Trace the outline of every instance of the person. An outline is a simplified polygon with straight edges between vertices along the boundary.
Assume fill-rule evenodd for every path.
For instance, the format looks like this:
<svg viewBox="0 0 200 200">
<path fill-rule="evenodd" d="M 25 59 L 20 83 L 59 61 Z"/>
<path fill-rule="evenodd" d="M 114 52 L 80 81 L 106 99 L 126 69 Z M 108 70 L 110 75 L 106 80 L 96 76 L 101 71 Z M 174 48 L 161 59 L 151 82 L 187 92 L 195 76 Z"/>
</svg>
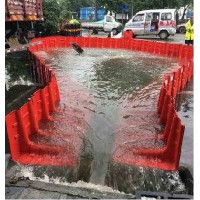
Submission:
<svg viewBox="0 0 200 200">
<path fill-rule="evenodd" d="M 185 26 L 186 31 L 185 36 L 185 44 L 187 45 L 191 45 L 189 44 L 193 45 L 194 41 L 194 26 L 193 22 L 194 23 L 193 17 L 194 16 L 190 17 L 190 21 L 189 19 Z"/>
<path fill-rule="evenodd" d="M 153 27 L 153 31 L 158 31 L 159 15 L 159 13 L 153 13 L 153 19 L 151 24 L 154 28 Z"/>
</svg>

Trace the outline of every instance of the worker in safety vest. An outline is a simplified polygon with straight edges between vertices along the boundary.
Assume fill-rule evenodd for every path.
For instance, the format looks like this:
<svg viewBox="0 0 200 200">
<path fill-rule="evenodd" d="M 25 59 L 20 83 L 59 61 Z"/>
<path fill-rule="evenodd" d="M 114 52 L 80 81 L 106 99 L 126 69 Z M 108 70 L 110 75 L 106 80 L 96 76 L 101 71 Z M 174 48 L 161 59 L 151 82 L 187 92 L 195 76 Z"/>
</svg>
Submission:
<svg viewBox="0 0 200 200">
<path fill-rule="evenodd" d="M 194 27 L 193 20 L 193 16 L 189 18 L 191 19 L 186 23 L 185 28 L 186 28 L 185 39 L 185 44 L 187 45 L 191 45 L 189 44 L 193 45 L 194 39 Z"/>
</svg>

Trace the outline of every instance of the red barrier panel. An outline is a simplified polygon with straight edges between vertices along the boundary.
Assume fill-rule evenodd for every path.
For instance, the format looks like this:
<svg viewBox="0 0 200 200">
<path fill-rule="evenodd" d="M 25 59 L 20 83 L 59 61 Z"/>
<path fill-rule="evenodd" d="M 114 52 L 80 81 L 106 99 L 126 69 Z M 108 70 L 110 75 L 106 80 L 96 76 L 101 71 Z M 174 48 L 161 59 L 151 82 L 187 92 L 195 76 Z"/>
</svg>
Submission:
<svg viewBox="0 0 200 200">
<path fill-rule="evenodd" d="M 115 49 L 119 49 L 123 48 L 123 44 L 122 41 L 124 40 L 120 40 L 117 38 L 113 38 L 115 41 Z"/>
<path fill-rule="evenodd" d="M 191 78 L 193 74 L 193 63 L 191 59 L 193 58 L 193 47 L 177 44 L 173 44 L 132 39 L 132 33 L 125 33 L 124 38 L 117 39 L 113 38 L 105 38 L 61 37 L 60 36 L 34 39 L 32 42 L 40 41 L 43 43 L 28 48 L 32 55 L 33 66 L 40 80 L 46 85 L 44 89 L 35 92 L 30 101 L 18 110 L 12 112 L 6 116 L 6 124 L 11 150 L 12 159 L 21 163 L 32 164 L 65 165 L 74 166 L 77 162 L 77 156 L 75 156 L 75 148 L 68 142 L 65 148 L 59 146 L 47 144 L 38 144 L 31 140 L 32 135 L 38 134 L 42 137 L 56 137 L 56 135 L 51 136 L 42 132 L 39 128 L 39 121 L 45 119 L 51 121 L 50 112 L 56 112 L 56 103 L 60 98 L 58 87 L 55 75 L 46 64 L 35 56 L 34 52 L 42 50 L 47 50 L 51 48 L 64 47 L 70 47 L 73 41 L 82 47 L 99 48 L 110 48 L 117 49 L 121 48 L 163 55 L 170 57 L 179 58 L 182 62 L 181 67 L 170 75 L 165 77 L 162 88 L 161 88 L 157 105 L 161 123 L 165 124 L 165 128 L 164 133 L 155 138 L 151 137 L 145 139 L 165 140 L 166 144 L 163 148 L 157 149 L 144 148 L 138 149 L 133 149 L 129 150 L 130 155 L 128 154 L 123 158 L 118 158 L 113 154 L 114 160 L 129 164 L 133 164 L 141 166 L 154 167 L 169 170 L 176 170 L 178 166 L 180 156 L 182 139 L 184 128 L 174 109 L 174 99 L 179 91 L 184 88 L 186 84 Z"/>
<path fill-rule="evenodd" d="M 133 32 L 131 31 L 125 31 L 124 34 L 123 38 L 126 40 L 131 40 L 133 36 Z"/>
<path fill-rule="evenodd" d="M 166 147 L 163 148 L 158 150 L 153 150 L 155 149 L 150 150 L 148 149 L 147 151 L 141 150 L 140 154 L 144 154 L 146 153 L 149 157 L 150 155 L 155 156 L 160 159 L 163 160 L 163 164 L 165 163 L 162 168 L 168 170 L 177 170 L 179 162 L 180 156 L 181 147 L 182 143 L 182 139 L 184 130 L 184 126 L 181 124 L 181 120 L 178 117 L 176 113 L 175 112 L 173 119 L 170 129 L 170 132 L 168 138 Z M 135 152 L 139 153 L 139 150 L 135 150 Z"/>
<path fill-rule="evenodd" d="M 184 65 L 182 67 L 182 72 L 181 85 L 181 89 L 180 87 L 181 91 L 185 86 L 187 81 L 188 73 L 188 66 Z"/>
<path fill-rule="evenodd" d="M 149 52 L 151 48 L 151 51 L 153 51 L 154 46 L 152 44 L 155 42 L 147 41 L 143 41 L 142 45 L 141 46 L 141 51 L 144 52 Z"/>
<path fill-rule="evenodd" d="M 110 43 L 110 48 L 111 48 L 115 49 L 116 45 L 116 43 L 119 41 L 115 40 L 117 39 L 111 38 Z"/>
<path fill-rule="evenodd" d="M 154 42 L 150 41 L 148 45 L 148 51 L 146 52 L 150 53 L 154 52 L 155 47 L 156 43 L 157 42 Z"/>
<path fill-rule="evenodd" d="M 48 144 L 37 144 L 31 141 L 30 138 L 33 134 L 37 134 L 36 130 L 39 131 L 38 123 L 39 119 L 37 110 L 33 103 L 34 99 L 33 97 L 32 100 L 22 106 L 19 110 L 12 112 L 6 116 L 6 122 L 9 141 L 10 143 L 12 159 L 15 161 L 26 164 L 55 165 L 66 165 L 74 167 L 77 162 L 77 156 L 74 155 L 75 149 L 70 142 L 64 147 L 57 146 L 55 143 L 54 146 Z M 46 93 L 45 89 L 40 90 L 41 96 Z M 45 105 L 41 104 L 40 107 L 44 107 L 42 109 L 47 109 L 48 105 L 44 108 Z M 64 154 L 67 154 L 67 157 L 59 157 Z M 31 160 L 31 154 L 35 157 Z M 41 99 L 41 103 L 42 102 L 48 101 Z M 48 99 L 48 95 L 43 98 Z M 44 158 L 45 153 L 45 160 L 41 160 Z M 46 157 L 51 158 L 46 160 Z M 36 93 L 34 94 L 39 94 L 39 91 Z M 51 157 L 54 156 L 54 159 Z"/>
<path fill-rule="evenodd" d="M 56 38 L 51 38 L 53 39 L 50 38 L 48 42 L 50 42 L 48 44 L 50 49 L 51 48 L 56 48 L 57 47 L 57 43 Z"/>
<path fill-rule="evenodd" d="M 173 101 L 172 97 L 170 95 L 166 94 L 165 98 L 164 96 L 164 101 L 162 111 L 161 109 L 160 122 L 161 124 L 165 124 L 167 120 L 167 116 L 168 112 L 169 104 L 171 104 Z"/>
<path fill-rule="evenodd" d="M 166 43 L 156 42 L 154 42 L 155 46 L 154 44 L 154 51 L 153 52 L 157 55 L 165 55 L 166 47 Z"/>
<path fill-rule="evenodd" d="M 181 124 L 181 120 L 178 117 L 174 109 L 174 116 L 172 117 L 171 124 L 170 128 L 168 128 L 170 131 L 168 136 L 167 145 L 162 148 L 158 149 L 149 149 L 143 148 L 137 149 L 124 146 L 125 150 L 118 147 L 118 152 L 114 152 L 113 157 L 114 161 L 116 162 L 139 166 L 150 167 L 162 169 L 167 170 L 177 170 L 179 162 L 182 139 L 184 130 L 184 126 Z M 120 156 L 119 151 L 122 152 L 126 152 L 126 156 Z"/>
<path fill-rule="evenodd" d="M 6 125 L 7 131 L 10 147 L 11 155 L 13 160 L 15 160 L 19 157 L 20 153 L 20 150 L 22 147 L 20 144 L 21 139 L 23 142 L 23 139 L 20 133 L 19 128 L 19 123 L 17 119 L 17 112 L 15 111 L 13 111 L 7 115 L 6 116 L 5 121 L 6 119 Z M 24 144 L 23 146 L 23 149 L 27 150 L 28 147 Z"/>
<path fill-rule="evenodd" d="M 97 38 L 88 38 L 89 43 L 89 47 L 92 48 L 96 48 L 97 46 Z M 80 45 L 81 47 L 81 44 Z"/>
<path fill-rule="evenodd" d="M 58 47 L 65 48 L 66 46 L 66 37 L 61 37 L 63 38 L 59 38 L 57 42 L 58 46 Z"/>
<path fill-rule="evenodd" d="M 191 46 L 181 45 L 179 53 L 179 59 L 189 60 L 193 58 L 193 46 Z"/>
<path fill-rule="evenodd" d="M 164 101 L 164 99 L 167 93 L 166 89 L 163 87 L 162 87 L 160 92 L 157 106 L 158 108 L 158 114 L 161 114 L 162 108 Z"/>
<path fill-rule="evenodd" d="M 170 57 L 174 57 L 178 58 L 179 56 L 179 51 L 181 47 L 181 45 L 179 44 L 173 44 L 167 43 L 166 46 L 166 55 Z"/>
<path fill-rule="evenodd" d="M 193 75 L 193 71 L 194 65 L 193 67 L 193 62 L 194 61 L 190 60 L 189 65 L 189 73 L 188 80 L 190 80 Z"/>
</svg>

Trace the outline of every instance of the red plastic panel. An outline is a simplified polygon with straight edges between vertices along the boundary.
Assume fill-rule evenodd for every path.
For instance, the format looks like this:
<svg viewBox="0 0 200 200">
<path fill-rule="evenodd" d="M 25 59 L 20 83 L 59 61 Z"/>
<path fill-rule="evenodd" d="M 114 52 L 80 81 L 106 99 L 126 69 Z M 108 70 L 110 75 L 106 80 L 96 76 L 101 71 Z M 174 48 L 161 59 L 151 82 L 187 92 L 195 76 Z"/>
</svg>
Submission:
<svg viewBox="0 0 200 200">
<path fill-rule="evenodd" d="M 45 118 L 43 115 L 42 99 L 41 94 L 41 90 L 38 90 L 38 91 L 34 93 L 32 99 L 31 97 L 31 101 L 33 105 L 34 111 L 36 116 L 36 120 L 39 121 L 42 119 L 46 119 Z"/>
<path fill-rule="evenodd" d="M 110 40 L 110 44 L 109 48 L 111 48 L 115 49 L 116 48 L 116 44 L 118 41 L 116 39 L 112 38 Z"/>
<path fill-rule="evenodd" d="M 128 40 L 132 39 L 132 38 L 134 34 L 132 31 L 128 31 L 124 32 L 124 39 Z"/>
<path fill-rule="evenodd" d="M 177 114 L 174 114 L 173 120 L 169 129 L 170 130 L 167 142 L 167 145 L 162 148 L 158 149 L 148 149 L 144 147 L 139 149 L 127 147 L 126 145 L 122 146 L 119 146 L 115 148 L 112 156 L 113 160 L 113 161 L 126 164 L 133 165 L 149 167 L 157 168 L 167 170 L 177 170 L 177 169 L 179 162 L 181 146 L 182 139 L 184 128 L 184 127 L 181 123 L 180 119 L 177 116 Z"/>
<path fill-rule="evenodd" d="M 61 147 L 56 144 L 52 145 L 47 142 L 46 144 L 32 142 L 31 137 L 36 133 L 41 137 L 46 138 L 50 141 L 54 137 L 60 137 L 60 135 L 53 134 L 51 135 L 41 131 L 38 124 L 40 120 L 47 119 L 52 120 L 49 114 L 52 111 L 56 112 L 56 102 L 60 100 L 59 91 L 55 75 L 47 65 L 34 56 L 34 51 L 47 50 L 50 48 L 69 47 L 73 41 L 82 47 L 99 48 L 111 48 L 115 49 L 123 48 L 137 51 L 141 51 L 171 57 L 179 58 L 182 62 L 181 67 L 170 75 L 166 76 L 163 82 L 163 85 L 160 91 L 158 102 L 158 112 L 160 115 L 160 122 L 165 124 L 165 132 L 157 137 L 144 137 L 144 139 L 155 140 L 159 141 L 163 140 L 167 143 L 162 148 L 154 149 L 142 147 L 140 149 L 132 148 L 126 149 L 126 156 L 119 155 L 119 151 L 113 153 L 113 160 L 116 162 L 131 164 L 141 166 L 152 167 L 169 170 L 176 170 L 178 166 L 180 156 L 183 133 L 184 133 L 184 127 L 177 115 L 174 106 L 174 99 L 179 91 L 184 88 L 188 80 L 190 80 L 193 74 L 193 63 L 191 59 L 193 58 L 193 48 L 184 45 L 132 39 L 132 32 L 125 33 L 124 38 L 117 39 L 113 38 L 107 38 L 59 37 L 61 36 L 34 39 L 32 42 L 42 41 L 42 43 L 28 48 L 32 54 L 32 58 L 34 66 L 42 82 L 46 85 L 44 89 L 35 92 L 31 100 L 18 110 L 11 113 L 6 116 L 6 124 L 11 150 L 12 158 L 16 161 L 27 164 L 54 165 L 62 165 L 75 166 L 77 162 L 77 151 L 81 144 L 79 140 L 77 147 L 73 147 L 70 143 L 66 143 L 65 147 Z M 123 154 L 123 149 L 119 148 Z"/>
<path fill-rule="evenodd" d="M 166 43 L 162 42 L 164 43 L 158 42 L 153 42 L 155 43 L 154 52 L 155 54 L 160 55 L 165 55 L 166 49 Z"/>
<path fill-rule="evenodd" d="M 173 101 L 172 97 L 170 95 L 166 95 L 164 98 L 163 106 L 161 112 L 160 118 L 160 122 L 161 124 L 165 124 L 167 120 L 167 116 L 169 107 L 169 103 L 170 105 Z"/>
<path fill-rule="evenodd" d="M 115 49 L 119 49 L 124 48 L 124 40 L 117 38 L 110 38 L 112 39 L 112 43 L 114 43 L 114 47 Z M 113 48 L 112 45 L 111 48 Z M 105 42 L 106 42 L 106 41 L 105 40 Z"/>
<path fill-rule="evenodd" d="M 58 38 L 58 42 L 57 40 L 58 43 L 57 44 L 59 45 L 57 46 L 62 48 L 66 47 L 66 37 L 61 37 L 63 38 Z"/>
<path fill-rule="evenodd" d="M 19 127 L 19 123 L 17 117 L 17 111 L 13 111 L 7 115 L 5 119 L 6 121 L 6 125 L 7 131 L 10 147 L 12 157 L 14 160 L 19 157 L 20 153 L 20 146 L 21 148 L 20 141 L 21 137 Z"/>
</svg>

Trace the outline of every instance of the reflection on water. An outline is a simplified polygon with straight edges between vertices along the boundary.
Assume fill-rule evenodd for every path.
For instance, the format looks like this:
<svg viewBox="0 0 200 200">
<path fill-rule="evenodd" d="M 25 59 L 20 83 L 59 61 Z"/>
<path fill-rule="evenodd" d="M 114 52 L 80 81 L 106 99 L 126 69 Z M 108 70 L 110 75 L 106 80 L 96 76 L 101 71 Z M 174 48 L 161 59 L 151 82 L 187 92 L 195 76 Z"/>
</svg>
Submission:
<svg viewBox="0 0 200 200">
<path fill-rule="evenodd" d="M 28 56 L 28 52 L 26 51 L 23 51 L 19 52 L 14 52 L 10 54 L 6 54 L 5 57 L 5 75 L 6 89 L 8 90 L 12 87 L 16 85 L 33 85 L 30 70 L 30 66 Z"/>
<path fill-rule="evenodd" d="M 125 98 L 132 94 L 136 91 L 151 83 L 153 80 L 157 80 L 166 70 L 167 67 L 176 62 L 172 60 L 171 61 L 161 58 L 148 55 L 148 57 L 143 54 L 122 50 L 119 51 L 115 50 L 107 50 L 87 49 L 84 53 L 79 56 L 70 49 L 58 49 L 60 50 L 45 52 L 39 52 L 39 54 L 47 59 L 46 62 L 51 63 L 56 72 L 58 77 L 63 77 L 65 73 L 70 79 L 79 83 L 87 88 L 96 98 L 112 100 L 118 100 L 121 98 Z M 63 79 L 59 79 L 60 83 Z"/>
<path fill-rule="evenodd" d="M 71 49 L 58 49 L 45 52 L 41 51 L 37 54 L 48 63 L 56 74 L 60 90 L 61 100 L 58 109 L 59 113 L 55 114 L 57 119 L 64 116 L 66 123 L 55 122 L 41 123 L 39 127 L 50 132 L 55 132 L 66 136 L 70 139 L 72 144 L 80 145 L 76 138 L 81 138 L 83 144 L 79 156 L 79 163 L 75 169 L 70 169 L 64 166 L 60 172 L 53 167 L 47 167 L 51 172 L 51 176 L 57 175 L 68 181 L 75 181 L 82 180 L 102 185 L 106 184 L 121 191 L 130 192 L 134 192 L 138 185 L 142 185 L 145 181 L 145 187 L 137 188 L 149 190 L 153 188 L 153 190 L 168 191 L 168 189 L 173 183 L 166 182 L 162 184 L 163 180 L 168 178 L 165 172 L 157 170 L 157 174 L 150 169 L 136 168 L 113 163 L 112 158 L 113 151 L 117 150 L 119 145 L 126 144 L 130 146 L 144 147 L 148 144 L 144 142 L 135 143 L 135 136 L 140 137 L 141 133 L 148 135 L 156 135 L 162 133 L 163 127 L 157 123 L 158 119 L 156 112 L 156 105 L 159 92 L 163 77 L 163 75 L 177 67 L 176 61 L 171 59 L 162 58 L 150 55 L 123 50 L 93 49 L 85 49 L 83 54 L 79 56 Z M 174 187 L 173 191 L 184 191 L 184 187 L 178 177 L 173 173 L 169 173 L 177 187 Z M 35 171 L 41 175 L 45 173 L 44 167 L 36 167 Z M 148 145 L 157 148 L 163 146 L 163 143 L 157 144 L 151 141 Z M 159 172 L 160 178 L 155 178 Z M 154 186 L 156 180 L 158 185 Z M 138 178 L 143 175 L 143 179 Z M 154 179 L 149 179 L 150 175 Z"/>
</svg>

